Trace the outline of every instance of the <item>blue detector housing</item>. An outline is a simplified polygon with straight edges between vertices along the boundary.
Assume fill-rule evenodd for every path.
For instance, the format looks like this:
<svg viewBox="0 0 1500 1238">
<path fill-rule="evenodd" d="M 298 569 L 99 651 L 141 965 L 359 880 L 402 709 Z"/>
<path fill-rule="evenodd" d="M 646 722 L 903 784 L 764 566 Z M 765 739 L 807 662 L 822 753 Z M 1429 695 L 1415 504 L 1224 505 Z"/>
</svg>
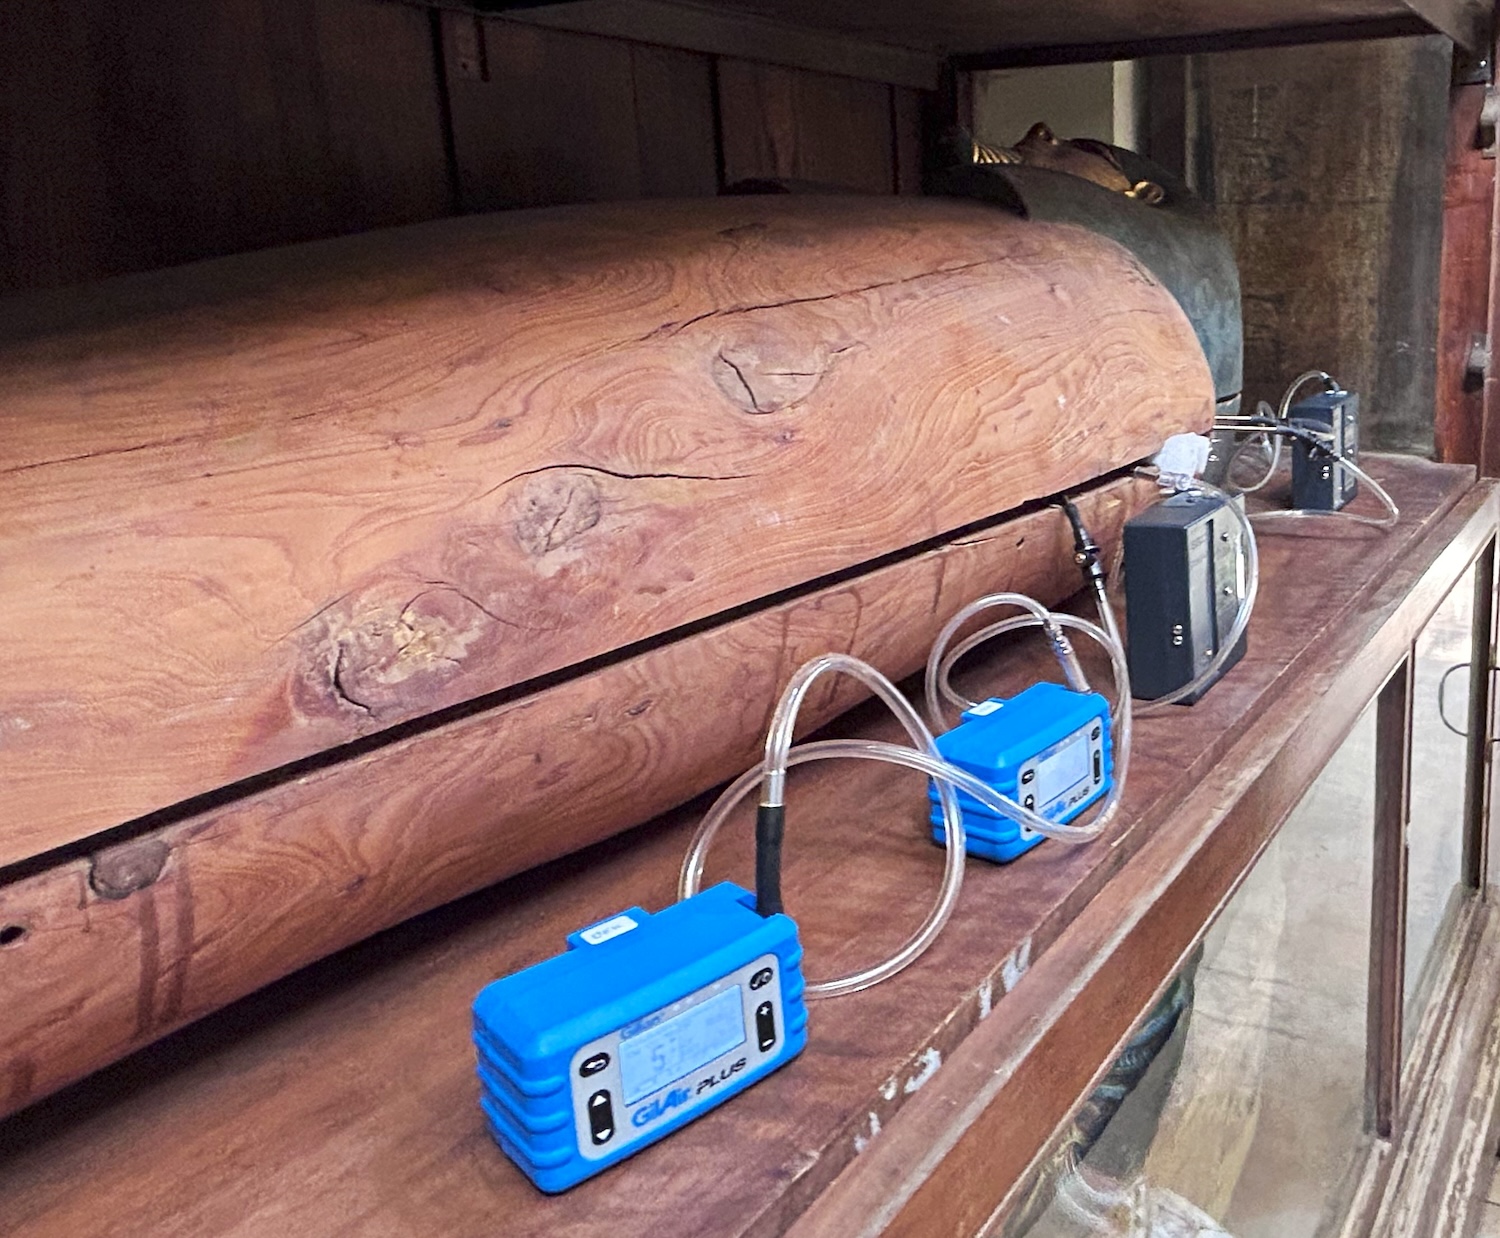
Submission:
<svg viewBox="0 0 1500 1238">
<path fill-rule="evenodd" d="M 1007 701 L 995 697 L 964 712 L 959 725 L 935 739 L 942 758 L 983 780 L 1000 793 L 1051 821 L 1067 824 L 1107 792 L 1112 781 L 1109 703 L 1098 693 L 1078 693 L 1058 683 L 1040 681 Z M 958 802 L 966 829 L 968 854 L 997 862 L 1009 862 L 1039 844 L 1043 836 L 1006 817 L 992 813 L 971 796 L 959 790 Z M 935 786 L 929 786 L 934 841 L 945 844 L 946 832 Z"/>
<path fill-rule="evenodd" d="M 762 900 L 727 881 L 652 915 L 635 907 L 568 936 L 568 951 L 487 985 L 473 1003 L 473 1021 L 483 1113 L 500 1148 L 544 1192 L 561 1192 L 647 1147 L 745 1089 L 802 1052 L 808 1037 L 801 950 L 794 921 Z"/>
</svg>

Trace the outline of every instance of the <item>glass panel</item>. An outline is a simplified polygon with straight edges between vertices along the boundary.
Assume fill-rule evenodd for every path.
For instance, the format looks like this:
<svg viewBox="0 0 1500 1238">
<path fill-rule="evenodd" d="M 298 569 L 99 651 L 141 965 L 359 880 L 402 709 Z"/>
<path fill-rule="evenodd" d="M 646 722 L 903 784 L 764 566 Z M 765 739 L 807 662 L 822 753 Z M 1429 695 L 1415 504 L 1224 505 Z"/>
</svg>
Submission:
<svg viewBox="0 0 1500 1238">
<path fill-rule="evenodd" d="M 1462 869 L 1466 748 L 1463 732 L 1468 722 L 1470 641 L 1473 610 L 1474 572 L 1473 568 L 1458 582 L 1418 638 L 1415 648 L 1414 671 L 1404 999 L 1404 1047 L 1408 1055 L 1415 1041 L 1415 1027 L 1425 1009 L 1440 968 L 1442 942 L 1464 896 Z"/>
<path fill-rule="evenodd" d="M 1367 1140 L 1366 1035 L 1373 856 L 1375 710 L 1371 706 L 1276 837 L 1161 1004 L 1147 1019 L 1127 1052 L 1082 1111 L 1027 1202 L 1002 1232 L 1030 1238 L 1079 1238 L 1083 1235 L 1315 1238 L 1341 1220 Z"/>
</svg>

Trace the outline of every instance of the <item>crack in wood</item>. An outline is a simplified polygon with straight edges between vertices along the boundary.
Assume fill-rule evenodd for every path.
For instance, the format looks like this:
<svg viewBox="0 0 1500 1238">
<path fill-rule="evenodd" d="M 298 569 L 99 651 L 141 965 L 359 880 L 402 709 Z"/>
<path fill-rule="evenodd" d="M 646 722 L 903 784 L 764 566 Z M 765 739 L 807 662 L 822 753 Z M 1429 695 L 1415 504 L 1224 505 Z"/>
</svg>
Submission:
<svg viewBox="0 0 1500 1238">
<path fill-rule="evenodd" d="M 807 304 L 826 302 L 958 273 L 984 266 L 1014 264 L 1014 255 L 1010 257 L 983 259 L 939 268 L 893 279 L 874 282 L 828 293 L 809 296 L 787 298 L 768 302 L 715 308 L 683 320 L 664 323 L 640 338 L 639 342 L 647 342 L 663 337 L 672 337 L 692 326 L 712 318 L 728 317 Z"/>
<path fill-rule="evenodd" d="M 338 700 L 369 714 L 374 713 L 370 706 L 350 695 L 344 683 L 344 663 L 346 651 L 341 641 L 337 646 L 333 665 L 330 674 L 330 682 L 334 693 Z"/>
<path fill-rule="evenodd" d="M 72 463 L 113 456 L 130 454 L 158 448 L 177 446 L 190 442 L 201 441 L 203 435 L 195 433 L 118 448 L 109 448 L 11 466 L 0 470 L 0 475 L 11 475 L 51 466 Z"/>
<path fill-rule="evenodd" d="M 761 408 L 755 392 L 741 368 L 721 350 L 717 355 L 717 359 L 729 368 L 738 380 L 750 402 L 750 411 L 761 413 L 769 411 Z"/>
<path fill-rule="evenodd" d="M 578 471 L 603 475 L 626 481 L 647 480 L 714 481 L 748 480 L 754 478 L 755 474 L 697 474 L 666 471 L 633 473 L 601 466 L 578 463 L 556 463 L 525 470 L 512 475 L 483 491 L 476 497 L 475 501 L 484 499 L 517 481 L 529 477 L 556 471 Z"/>
</svg>

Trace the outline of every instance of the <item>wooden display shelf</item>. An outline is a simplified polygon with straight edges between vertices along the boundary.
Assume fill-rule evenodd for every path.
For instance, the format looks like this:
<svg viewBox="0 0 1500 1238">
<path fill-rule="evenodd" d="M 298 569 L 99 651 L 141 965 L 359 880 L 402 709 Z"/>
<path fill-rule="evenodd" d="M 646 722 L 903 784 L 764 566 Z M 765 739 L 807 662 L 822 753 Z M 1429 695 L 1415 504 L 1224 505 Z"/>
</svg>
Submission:
<svg viewBox="0 0 1500 1238">
<path fill-rule="evenodd" d="M 1471 51 L 1484 46 L 1490 10 L 1484 0 L 1208 0 L 1167 6 L 1123 0 L 933 0 L 919 5 L 899 0 L 721 0 L 581 0 L 536 6 L 515 0 L 476 0 L 468 7 L 539 25 L 631 38 L 714 53 L 753 54 L 759 58 L 931 88 L 941 59 L 954 56 L 964 69 L 1088 61 L 1348 39 L 1443 33 Z"/>
<path fill-rule="evenodd" d="M 1009 867 L 972 863 L 957 913 L 930 953 L 877 989 L 812 1007 L 810 1048 L 789 1067 L 657 1146 L 560 1198 L 540 1196 L 488 1140 L 477 1105 L 467 1007 L 486 981 L 557 952 L 567 932 L 632 904 L 656 909 L 673 898 L 677 868 L 704 804 L 689 805 L 625 836 L 442 909 L 323 962 L 0 1124 L 0 1231 L 15 1238 L 61 1235 L 508 1235 L 733 1235 L 975 1232 L 1078 1099 L 1341 740 L 1448 588 L 1494 533 L 1498 492 L 1466 468 L 1377 456 L 1369 463 L 1404 508 L 1400 526 L 1388 534 L 1346 523 L 1292 523 L 1262 536 L 1263 584 L 1246 660 L 1198 706 L 1139 723 L 1123 819 L 1103 840 L 1079 849 L 1048 843 Z M 926 837 L 923 781 L 900 770 L 819 766 L 792 775 L 785 885 L 815 979 L 883 957 L 916 925 L 936 891 L 942 860 Z M 1048 667 L 1034 642 L 1016 642 L 975 661 L 965 680 L 970 692 L 1009 692 Z M 745 824 L 724 834 L 709 874 L 749 880 L 750 838 Z M 838 730 L 892 738 L 894 725 L 867 707 L 844 718 Z"/>
</svg>

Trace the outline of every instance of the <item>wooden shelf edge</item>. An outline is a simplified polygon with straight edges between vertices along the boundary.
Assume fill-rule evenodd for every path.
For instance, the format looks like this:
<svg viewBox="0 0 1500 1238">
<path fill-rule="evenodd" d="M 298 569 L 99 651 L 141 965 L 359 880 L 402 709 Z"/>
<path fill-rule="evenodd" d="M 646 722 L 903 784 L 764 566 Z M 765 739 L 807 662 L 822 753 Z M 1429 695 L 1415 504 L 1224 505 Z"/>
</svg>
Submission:
<svg viewBox="0 0 1500 1238">
<path fill-rule="evenodd" d="M 1026 45 L 958 56 L 952 61 L 957 69 L 974 71 L 1127 60 L 1158 56 L 1174 56 L 1427 35 L 1444 31 L 1416 10 L 1408 14 L 1358 19 L 1343 22 L 1231 29 L 1164 37 L 1108 41 Z M 1475 43 L 1464 43 L 1472 49 L 1483 44 L 1482 36 L 1475 36 Z"/>
<path fill-rule="evenodd" d="M 1455 580 L 1492 535 L 1500 510 L 1500 487 L 1482 481 L 1393 567 L 1370 601 L 1371 622 L 1346 631 L 1326 650 L 1328 666 L 1343 666 L 1323 694 L 1282 700 L 1252 725 L 1216 774 L 1205 781 L 1032 967 L 1026 981 L 953 1052 L 933 1084 L 906 1105 L 876 1140 L 787 1231 L 790 1238 L 810 1238 L 835 1232 L 855 1238 L 947 1232 L 976 1233 L 1014 1204 L 1014 1192 L 1027 1175 L 998 1171 L 997 1151 L 1025 1142 L 1028 1172 L 1053 1132 L 1089 1093 L 1248 872 Z M 1060 1092 L 1064 1074 L 1073 1085 L 1074 1103 L 1062 1111 L 1039 1115 L 1034 1101 L 1042 1078 Z M 1107 1026 L 1114 1051 L 1077 1061 L 1080 1046 L 1101 1041 L 1100 1028 Z M 1122 997 L 1148 992 L 1145 1002 Z"/>
<path fill-rule="evenodd" d="M 930 91 L 939 88 L 944 58 L 932 48 L 907 47 L 790 24 L 749 12 L 659 0 L 588 0 L 582 3 L 562 3 L 509 11 L 499 17 L 518 23 L 627 40 Z"/>
</svg>

